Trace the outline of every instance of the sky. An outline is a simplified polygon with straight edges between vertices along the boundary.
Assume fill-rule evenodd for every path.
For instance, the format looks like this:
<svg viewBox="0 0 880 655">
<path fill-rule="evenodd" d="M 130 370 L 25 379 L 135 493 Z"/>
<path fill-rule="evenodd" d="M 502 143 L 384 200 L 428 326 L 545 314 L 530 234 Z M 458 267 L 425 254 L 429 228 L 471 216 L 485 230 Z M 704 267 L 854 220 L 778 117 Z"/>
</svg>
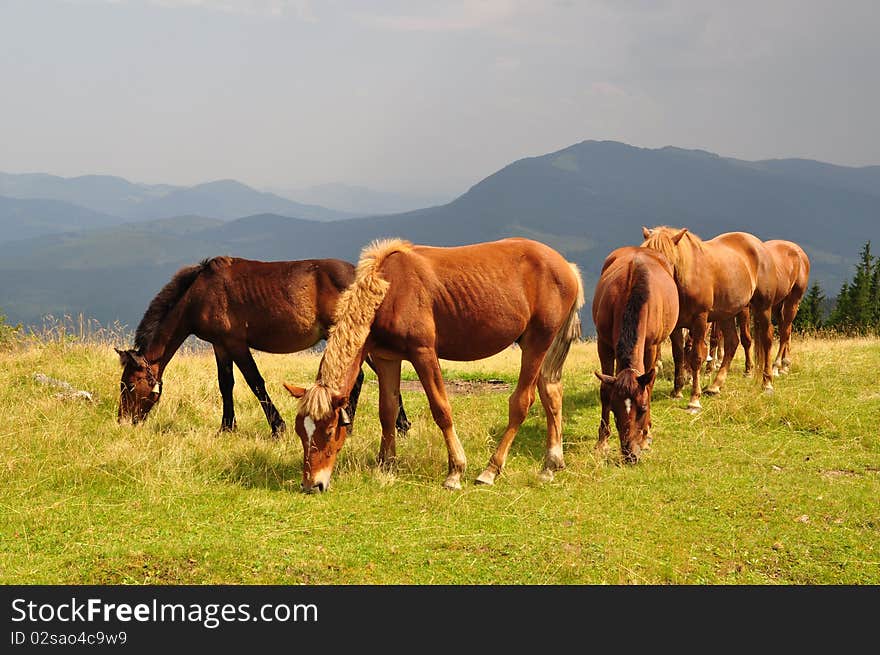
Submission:
<svg viewBox="0 0 880 655">
<path fill-rule="evenodd" d="M 192 184 L 230 177 L 259 188 L 294 188 L 333 182 L 404 193 L 454 196 L 512 161 L 557 150 L 587 139 L 618 140 L 637 146 L 699 148 L 742 159 L 801 157 L 854 166 L 880 164 L 880 4 L 874 0 L 692 0 L 441 0 L 0 0 L 0 171 L 46 172 L 58 175 L 111 174 L 146 183 Z"/>
</svg>

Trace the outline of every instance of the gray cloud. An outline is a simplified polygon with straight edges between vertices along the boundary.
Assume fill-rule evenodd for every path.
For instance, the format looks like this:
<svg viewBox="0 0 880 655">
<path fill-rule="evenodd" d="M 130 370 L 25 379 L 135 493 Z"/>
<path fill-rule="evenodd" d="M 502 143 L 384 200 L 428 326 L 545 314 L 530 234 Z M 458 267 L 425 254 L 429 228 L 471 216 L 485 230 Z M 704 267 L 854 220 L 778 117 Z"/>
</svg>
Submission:
<svg viewBox="0 0 880 655">
<path fill-rule="evenodd" d="M 402 0 L 310 2 L 303 0 L 39 0 L 8 0 L 0 6 L 0 80 L 3 90 L 0 171 L 40 170 L 66 175 L 103 171 L 149 182 L 189 183 L 230 176 L 258 186 L 298 187 L 338 181 L 400 191 L 456 193 L 514 159 L 547 152 L 587 138 L 621 140 L 636 145 L 697 147 L 747 159 L 800 156 L 853 165 L 880 164 L 878 8 L 874 2 L 777 1 L 523 2 L 513 0 L 406 2 Z"/>
</svg>

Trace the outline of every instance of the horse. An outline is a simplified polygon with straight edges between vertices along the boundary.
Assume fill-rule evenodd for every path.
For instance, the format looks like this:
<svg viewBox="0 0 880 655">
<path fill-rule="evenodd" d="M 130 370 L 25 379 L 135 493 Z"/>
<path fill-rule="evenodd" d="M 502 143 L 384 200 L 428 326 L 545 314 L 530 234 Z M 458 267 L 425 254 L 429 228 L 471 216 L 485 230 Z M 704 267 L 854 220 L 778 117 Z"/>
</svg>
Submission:
<svg viewBox="0 0 880 655">
<path fill-rule="evenodd" d="M 761 240 L 751 234 L 743 232 L 727 232 L 705 242 L 687 229 L 659 226 L 652 229 L 643 226 L 644 241 L 641 246 L 662 252 L 673 265 L 679 296 L 679 317 L 676 328 L 687 328 L 693 341 L 689 364 L 693 375 L 691 396 L 687 406 L 688 411 L 695 413 L 701 410 L 700 372 L 706 357 L 706 334 L 708 321 L 719 321 L 725 341 L 722 363 L 706 393 L 712 395 L 719 393 L 727 374 L 738 343 L 734 318 L 748 305 L 756 326 L 756 358 L 762 369 L 762 385 L 766 392 L 772 392 L 772 376 L 770 362 L 770 349 L 772 338 L 771 307 L 777 281 L 773 258 Z M 670 334 L 676 371 L 672 396 L 679 397 L 684 383 L 684 336 L 682 330 L 676 329 Z"/>
<path fill-rule="evenodd" d="M 626 246 L 613 251 L 606 259 L 594 292 L 592 315 L 597 334 L 597 344 L 602 373 L 594 372 L 600 381 L 601 415 L 597 448 L 605 450 L 610 435 L 609 412 L 613 411 L 624 462 L 636 463 L 649 440 L 651 423 L 650 404 L 661 343 L 669 336 L 676 324 L 679 312 L 679 299 L 672 265 L 662 253 L 644 248 Z"/>
<path fill-rule="evenodd" d="M 338 321 L 331 330 L 314 385 L 306 388 L 284 383 L 290 394 L 300 399 L 295 427 L 304 447 L 302 487 L 306 492 L 327 490 L 334 464 L 347 436 L 346 415 L 341 410 L 357 369 L 368 354 L 373 357 L 379 380 L 379 411 L 382 434 L 377 462 L 381 467 L 396 460 L 393 408 L 399 395 L 402 359 L 411 362 L 425 391 L 434 421 L 444 435 L 448 456 L 448 472 L 443 485 L 446 489 L 460 489 L 467 458 L 457 435 L 438 359 L 469 361 L 489 357 L 517 342 L 521 352 L 521 364 L 517 386 L 510 397 L 507 427 L 485 470 L 477 478 L 475 483 L 491 485 L 503 469 L 510 446 L 534 399 L 536 386 L 547 417 L 547 440 L 542 480 L 552 479 L 554 471 L 564 468 L 562 445 L 562 368 L 572 343 L 580 338 L 579 310 L 583 305 L 583 287 L 578 269 L 547 245 L 520 237 L 456 247 L 431 247 L 393 238 L 374 242 L 362 250 L 354 282 L 339 300 Z"/>
<path fill-rule="evenodd" d="M 266 262 L 221 256 L 205 260 L 196 265 L 181 268 L 150 302 L 136 330 L 133 349 L 116 349 L 123 367 L 117 420 L 134 424 L 144 420 L 162 396 L 164 370 L 185 339 L 193 334 L 213 345 L 223 408 L 221 431 L 233 431 L 236 426 L 233 402 L 233 362 L 237 366 L 262 407 L 274 438 L 285 431 L 285 423 L 269 396 L 250 349 L 283 354 L 297 352 L 311 347 L 328 335 L 338 298 L 354 279 L 354 265 L 337 259 Z M 354 415 L 363 375 L 361 371 L 352 392 L 349 411 Z M 401 402 L 396 427 L 405 433 L 409 425 Z"/>
<path fill-rule="evenodd" d="M 811 264 L 808 256 L 798 244 L 785 240 L 768 240 L 763 243 L 772 256 L 776 267 L 777 283 L 773 296 L 772 317 L 777 326 L 779 334 L 779 346 L 772 365 L 772 375 L 776 377 L 789 372 L 791 363 L 790 346 L 793 321 L 797 314 L 800 303 L 807 290 Z M 739 316 L 740 336 L 745 353 L 747 375 L 752 367 L 750 347 L 752 341 L 749 329 L 749 310 L 747 306 Z"/>
</svg>

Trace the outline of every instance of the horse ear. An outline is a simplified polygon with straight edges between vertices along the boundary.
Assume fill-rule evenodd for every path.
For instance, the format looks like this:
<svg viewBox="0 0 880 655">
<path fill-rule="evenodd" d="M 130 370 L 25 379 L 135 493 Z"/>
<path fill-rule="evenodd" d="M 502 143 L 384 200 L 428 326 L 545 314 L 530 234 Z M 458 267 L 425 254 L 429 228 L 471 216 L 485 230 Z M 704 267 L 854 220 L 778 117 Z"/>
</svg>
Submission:
<svg viewBox="0 0 880 655">
<path fill-rule="evenodd" d="M 298 398 L 302 398 L 305 394 L 306 390 L 305 388 L 294 385 L 284 382 L 283 385 L 293 397 Z"/>
<path fill-rule="evenodd" d="M 597 371 L 594 371 L 595 376 L 604 384 L 613 384 L 615 381 L 615 377 L 601 373 Z"/>
<path fill-rule="evenodd" d="M 351 426 L 352 422 L 350 418 L 348 413 L 344 407 L 340 408 L 339 421 L 339 425 L 347 427 L 347 426 Z"/>
<path fill-rule="evenodd" d="M 651 232 L 647 227 L 643 226 L 642 229 L 643 236 L 646 240 L 651 236 Z"/>
<path fill-rule="evenodd" d="M 688 231 L 688 228 L 683 228 L 683 229 L 673 236 L 672 239 L 673 243 L 677 245 L 684 236 Z"/>
<path fill-rule="evenodd" d="M 119 357 L 120 364 L 124 367 L 130 362 L 134 364 L 139 367 L 142 367 L 141 363 L 137 360 L 137 353 L 133 350 L 121 350 L 117 348 L 114 348 Z"/>
<path fill-rule="evenodd" d="M 656 368 L 652 367 L 649 371 L 642 375 L 637 378 L 637 382 L 642 388 L 646 388 L 648 386 L 653 383 L 656 376 Z"/>
</svg>

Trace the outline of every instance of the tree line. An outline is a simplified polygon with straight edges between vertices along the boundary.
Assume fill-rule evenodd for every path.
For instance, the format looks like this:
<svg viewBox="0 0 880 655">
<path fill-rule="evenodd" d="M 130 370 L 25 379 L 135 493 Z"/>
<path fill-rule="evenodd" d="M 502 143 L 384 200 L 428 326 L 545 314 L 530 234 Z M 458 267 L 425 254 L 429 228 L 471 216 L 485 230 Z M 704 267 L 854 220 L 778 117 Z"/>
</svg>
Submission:
<svg viewBox="0 0 880 655">
<path fill-rule="evenodd" d="M 794 324 L 794 329 L 804 332 L 823 330 L 848 334 L 859 334 L 880 333 L 880 258 L 871 254 L 871 244 L 869 240 L 862 248 L 853 278 L 842 285 L 831 310 L 826 317 L 825 304 L 826 299 L 819 284 L 814 282 L 802 300 Z"/>
</svg>

